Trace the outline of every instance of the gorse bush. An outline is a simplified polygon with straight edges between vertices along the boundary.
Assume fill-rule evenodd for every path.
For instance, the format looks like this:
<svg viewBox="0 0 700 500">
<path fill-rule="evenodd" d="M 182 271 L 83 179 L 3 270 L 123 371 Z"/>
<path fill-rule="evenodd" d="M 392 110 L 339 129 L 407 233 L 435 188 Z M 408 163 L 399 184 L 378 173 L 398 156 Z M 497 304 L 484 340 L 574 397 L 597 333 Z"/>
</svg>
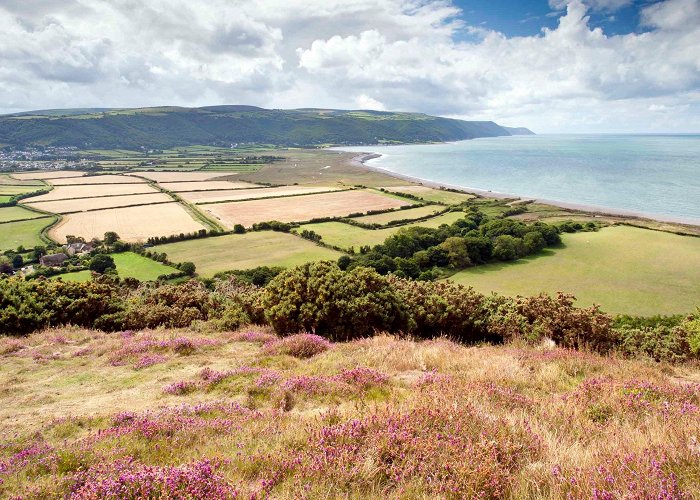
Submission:
<svg viewBox="0 0 700 500">
<path fill-rule="evenodd" d="M 573 296 L 565 294 L 510 298 L 493 294 L 486 296 L 466 287 L 449 282 L 414 281 L 394 276 L 384 277 L 373 269 L 357 267 L 344 271 L 333 262 L 318 262 L 279 272 L 265 288 L 246 283 L 234 275 L 204 283 L 192 280 L 182 284 L 146 284 L 105 276 L 81 284 L 43 279 L 25 281 L 16 277 L 0 279 L 0 330 L 6 334 L 23 335 L 48 327 L 68 324 L 110 331 L 163 327 L 184 328 L 198 322 L 217 330 L 233 331 L 246 324 L 269 325 L 279 336 L 308 332 L 336 341 L 373 336 L 376 331 L 403 334 L 425 339 L 446 336 L 461 342 L 508 342 L 516 339 L 534 344 L 549 338 L 561 347 L 609 352 L 616 351 L 628 356 L 644 355 L 657 360 L 674 362 L 700 358 L 700 320 L 697 314 L 684 320 L 673 318 L 675 326 L 637 327 L 627 319 L 614 328 L 612 318 L 595 307 L 575 308 Z"/>
</svg>

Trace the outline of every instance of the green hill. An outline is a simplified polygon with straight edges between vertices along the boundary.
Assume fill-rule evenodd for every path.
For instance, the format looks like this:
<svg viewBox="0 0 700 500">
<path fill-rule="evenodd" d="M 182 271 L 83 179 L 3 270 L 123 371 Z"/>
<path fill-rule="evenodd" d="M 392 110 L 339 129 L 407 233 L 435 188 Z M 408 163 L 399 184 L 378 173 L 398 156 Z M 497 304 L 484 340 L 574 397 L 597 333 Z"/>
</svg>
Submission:
<svg viewBox="0 0 700 500">
<path fill-rule="evenodd" d="M 30 145 L 71 146 L 82 148 L 164 148 L 200 144 L 228 146 L 233 143 L 259 143 L 289 146 L 308 146 L 332 144 L 374 144 L 380 142 L 412 143 L 462 140 L 480 137 L 508 136 L 513 132 L 490 121 L 465 121 L 412 113 L 315 109 L 271 110 L 248 106 L 227 105 L 196 108 L 167 107 L 123 109 L 48 110 L 0 116 L 0 143 L 18 147 Z"/>
</svg>

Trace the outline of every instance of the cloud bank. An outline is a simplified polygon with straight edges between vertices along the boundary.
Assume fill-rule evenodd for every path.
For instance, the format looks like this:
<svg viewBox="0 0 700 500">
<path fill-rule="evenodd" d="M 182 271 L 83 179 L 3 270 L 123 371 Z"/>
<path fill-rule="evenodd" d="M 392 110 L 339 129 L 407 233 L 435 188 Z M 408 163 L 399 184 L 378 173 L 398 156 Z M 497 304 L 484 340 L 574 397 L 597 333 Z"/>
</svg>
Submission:
<svg viewBox="0 0 700 500">
<path fill-rule="evenodd" d="M 559 18 L 557 27 L 529 37 L 513 37 L 465 24 L 459 9 L 448 1 L 402 0 L 269 0 L 253 1 L 207 0 L 34 0 L 5 0 L 0 7 L 0 112 L 45 108 L 174 105 L 193 106 L 224 103 L 241 103 L 272 107 L 324 107 L 405 110 L 473 119 L 492 119 L 506 125 L 526 125 L 538 131 L 700 131 L 700 0 L 666 0 L 641 9 L 639 33 L 611 36 L 588 24 L 589 8 L 614 10 L 630 3 L 625 0 L 554 0 L 551 4 Z"/>
</svg>

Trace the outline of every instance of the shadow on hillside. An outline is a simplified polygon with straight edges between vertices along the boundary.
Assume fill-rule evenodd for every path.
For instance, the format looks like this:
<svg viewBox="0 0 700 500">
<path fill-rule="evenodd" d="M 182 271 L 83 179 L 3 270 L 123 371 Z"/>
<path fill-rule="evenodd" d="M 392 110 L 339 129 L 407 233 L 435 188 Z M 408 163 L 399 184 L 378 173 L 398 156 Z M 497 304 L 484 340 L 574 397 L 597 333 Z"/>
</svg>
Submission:
<svg viewBox="0 0 700 500">
<path fill-rule="evenodd" d="M 493 263 L 469 268 L 466 270 L 471 274 L 478 275 L 500 270 L 516 266 L 522 266 L 537 260 L 553 256 L 559 251 L 565 249 L 567 244 L 562 243 L 553 247 L 549 247 L 534 255 L 531 255 L 514 261 Z"/>
</svg>

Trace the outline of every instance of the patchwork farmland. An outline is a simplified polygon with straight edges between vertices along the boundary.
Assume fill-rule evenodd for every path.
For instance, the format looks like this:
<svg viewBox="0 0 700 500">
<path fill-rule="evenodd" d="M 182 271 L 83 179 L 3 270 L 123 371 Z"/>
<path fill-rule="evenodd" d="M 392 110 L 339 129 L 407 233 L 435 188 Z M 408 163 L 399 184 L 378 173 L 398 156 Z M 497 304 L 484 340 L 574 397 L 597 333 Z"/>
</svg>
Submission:
<svg viewBox="0 0 700 500">
<path fill-rule="evenodd" d="M 67 199 L 52 201 L 33 201 L 25 203 L 26 206 L 49 212 L 60 214 L 114 208 L 172 202 L 173 200 L 170 196 L 164 193 L 154 192 L 154 193 L 126 195 L 105 196 L 93 198 L 85 198 Z"/>
<path fill-rule="evenodd" d="M 61 221 L 49 231 L 49 236 L 56 241 L 65 242 L 67 235 L 81 236 L 88 240 L 94 238 L 102 238 L 105 232 L 114 231 L 125 241 L 130 242 L 145 241 L 152 236 L 169 236 L 174 234 L 195 232 L 207 228 L 202 224 L 194 220 L 182 205 L 174 202 L 152 205 L 134 206 L 122 208 L 81 212 L 65 215 Z"/>
<path fill-rule="evenodd" d="M 275 198 L 238 202 L 220 203 L 203 206 L 204 211 L 212 215 L 225 226 L 231 228 L 236 224 L 241 224 L 245 227 L 249 227 L 256 223 L 273 220 L 285 222 L 307 221 L 315 218 L 345 216 L 354 213 L 397 208 L 411 204 L 410 202 L 378 193 L 365 190 L 353 190 L 334 193 L 316 194 L 294 197 L 293 202 L 286 198 Z"/>
<path fill-rule="evenodd" d="M 93 198 L 105 196 L 128 195 L 147 193 L 157 193 L 158 190 L 146 183 L 141 183 L 137 184 L 115 184 L 93 185 L 80 185 L 58 186 L 48 193 L 28 199 L 26 203 L 32 202 L 33 203 L 46 201 L 67 200 L 79 198 Z"/>
<path fill-rule="evenodd" d="M 309 194 L 334 191 L 339 188 L 327 187 L 312 187 L 290 186 L 284 186 L 282 187 L 266 188 L 262 187 L 251 189 L 225 190 L 184 192 L 179 195 L 190 202 L 199 204 L 214 203 L 225 201 L 234 201 L 247 200 L 259 198 L 270 198 Z"/>
<path fill-rule="evenodd" d="M 120 184 L 143 183 L 146 181 L 137 177 L 109 174 L 104 175 L 92 175 L 81 177 L 71 177 L 56 179 L 51 179 L 50 183 L 56 186 L 77 185 L 111 184 Z"/>
</svg>

